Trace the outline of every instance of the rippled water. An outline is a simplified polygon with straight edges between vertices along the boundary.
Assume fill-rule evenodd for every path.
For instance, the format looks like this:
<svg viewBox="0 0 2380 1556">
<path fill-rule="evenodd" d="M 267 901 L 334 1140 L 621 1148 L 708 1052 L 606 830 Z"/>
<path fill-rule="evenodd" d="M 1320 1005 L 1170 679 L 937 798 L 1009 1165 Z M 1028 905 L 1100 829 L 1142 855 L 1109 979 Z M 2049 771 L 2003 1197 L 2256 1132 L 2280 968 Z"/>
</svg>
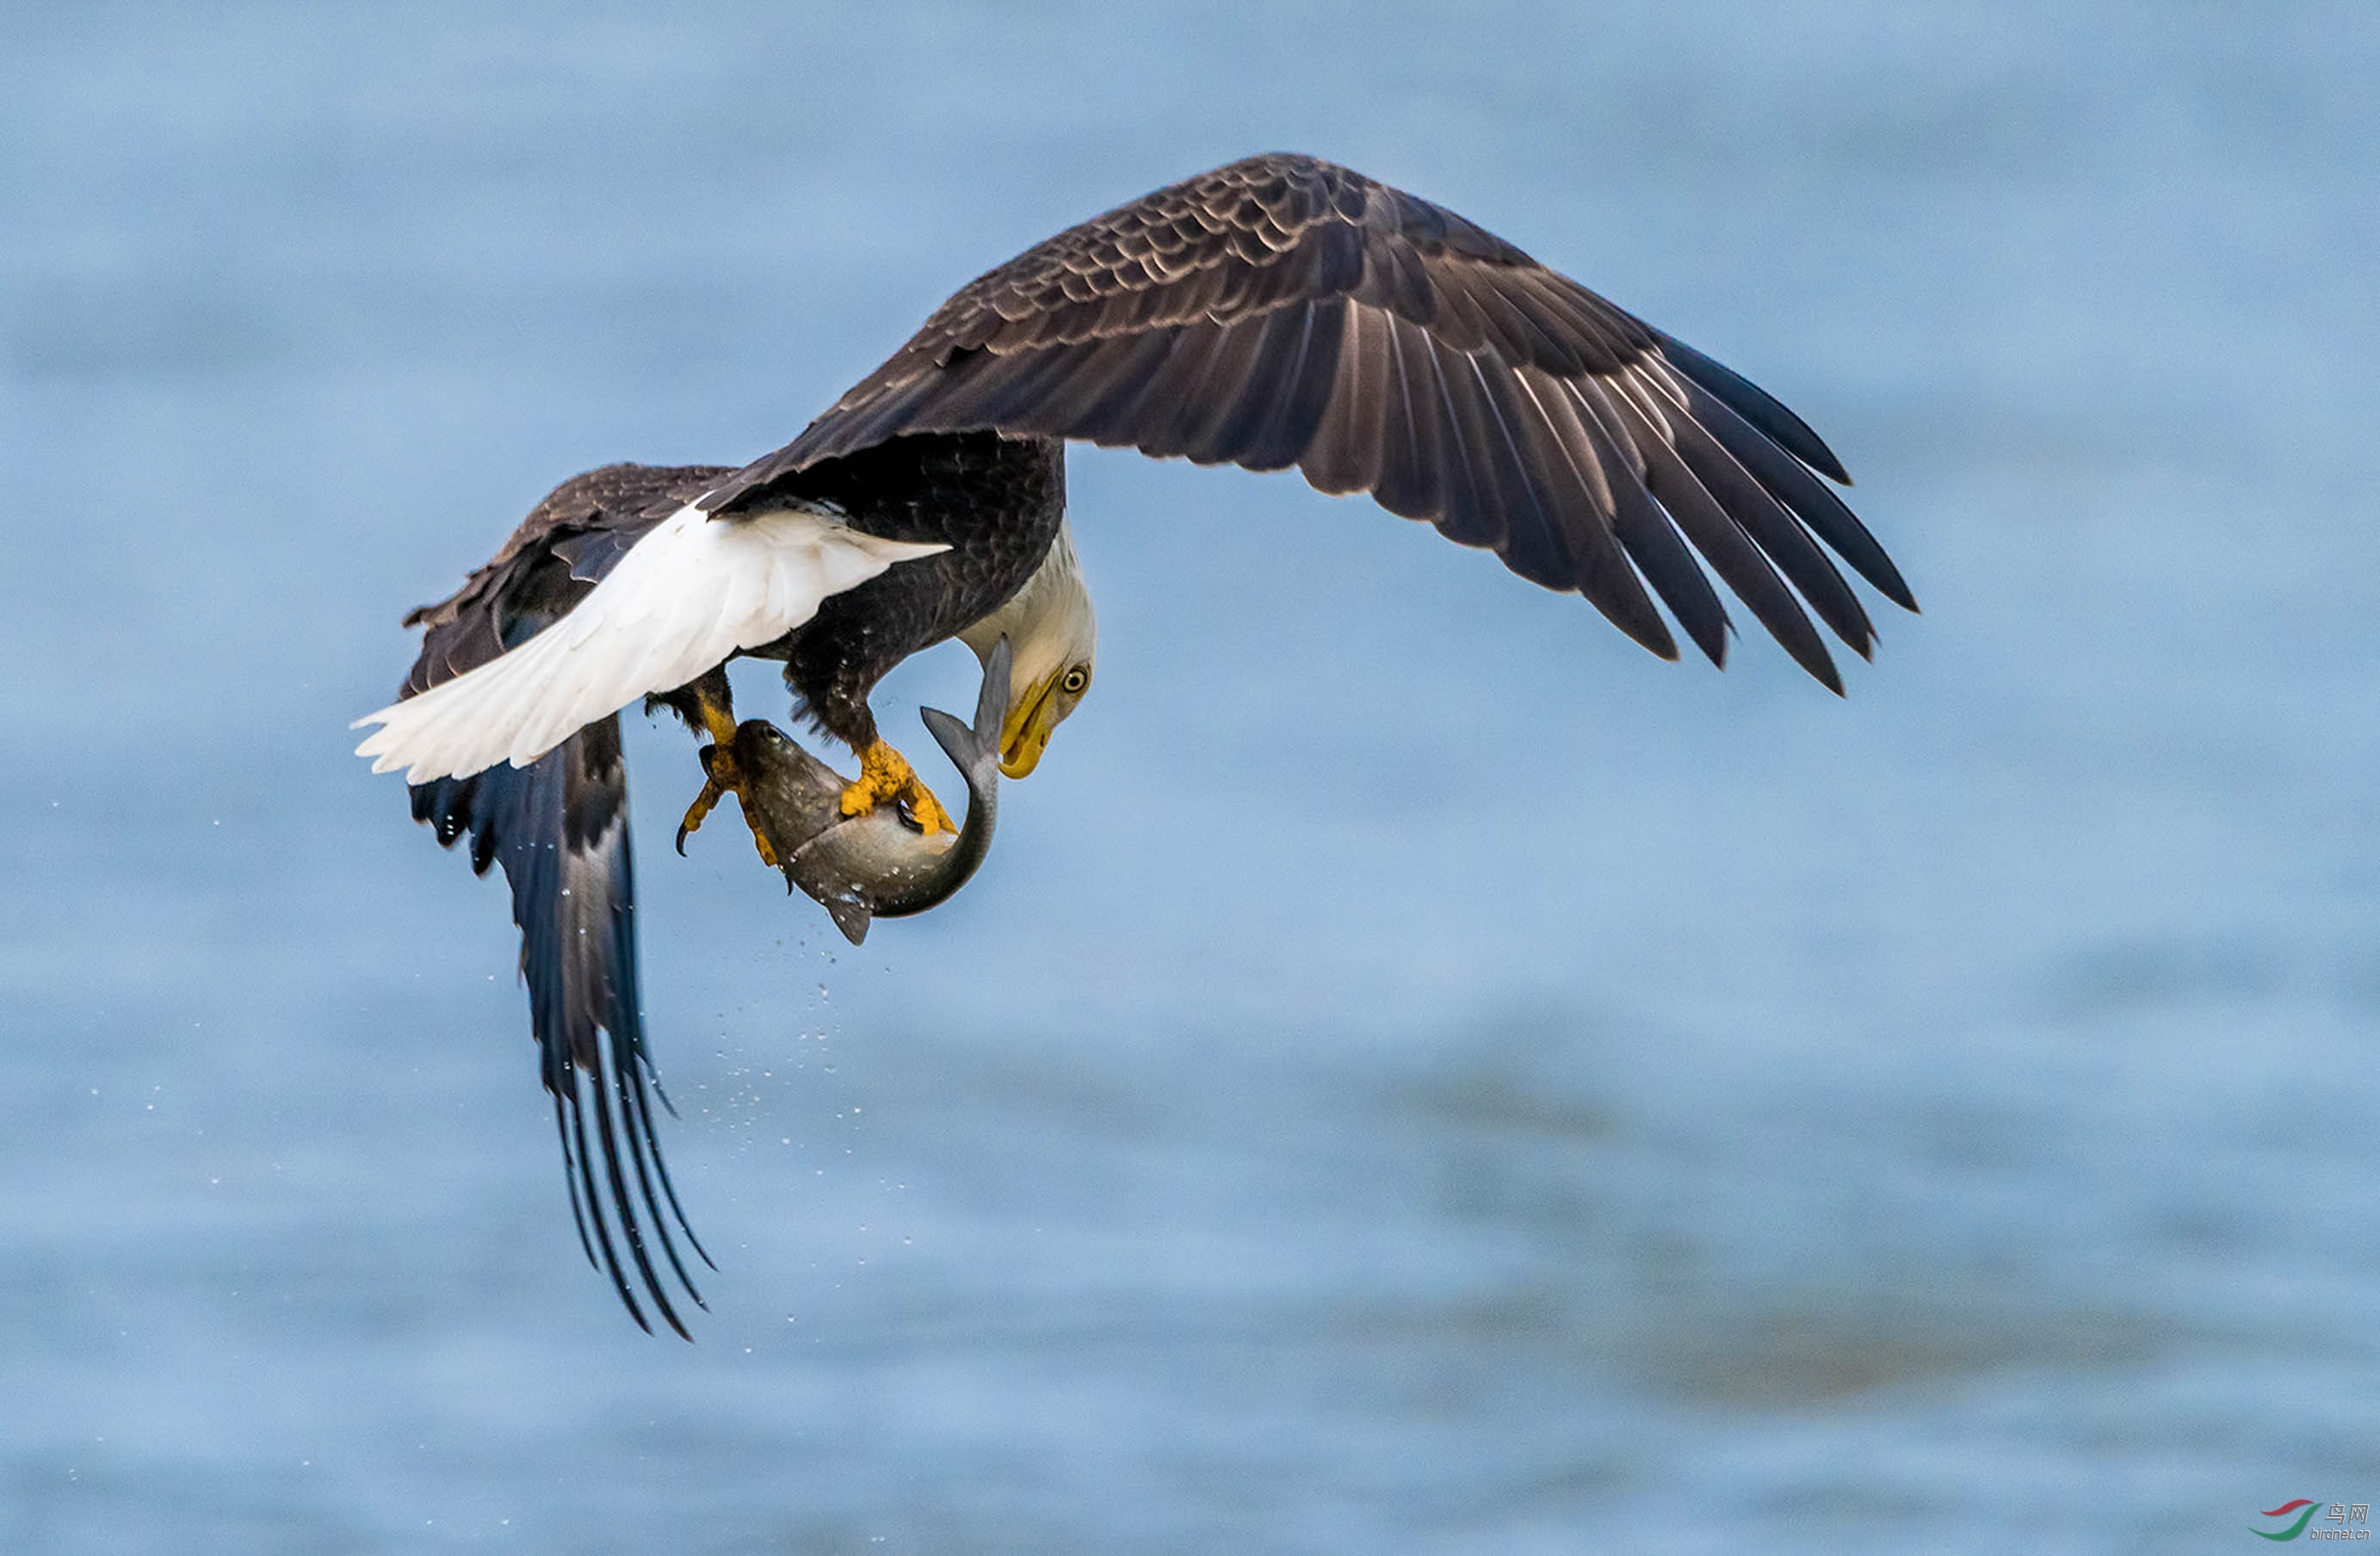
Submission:
<svg viewBox="0 0 2380 1556">
<path fill-rule="evenodd" d="M 2233 1550 L 2282 1501 L 2380 1501 L 2380 1246 L 2372 1052 L 2380 1027 L 2380 527 L 2374 524 L 2380 18 L 2368 6 L 1841 4 L 1148 16 L 1087 5 L 916 8 L 869 24 L 777 6 L 487 17 L 471 7 L 72 7 L 0 17 L 0 465 L 11 502 L 1 576 L 0 1088 L 0 1549 L 1461 1552 Z M 992 863 L 956 903 L 850 950 L 723 833 L 660 848 L 697 779 L 679 735 L 636 738 L 649 988 L 680 1187 L 722 1266 L 694 1346 L 638 1335 L 577 1256 L 535 1075 L 501 892 L 436 849 L 346 748 L 409 654 L 396 614 L 447 590 L 554 480 L 607 458 L 738 461 L 780 443 L 970 274 L 1063 224 L 1203 165 L 1275 145 L 1315 150 L 1444 201 L 1763 381 L 1825 431 L 1923 600 L 1837 703 L 1758 641 L 1723 675 L 1650 661 L 1593 616 L 1414 528 L 1282 480 L 1079 456 L 1074 504 L 1105 623 L 1099 691 L 1004 808 Z M 888 729 L 971 696 L 972 661 L 941 650 L 887 688 Z"/>
</svg>

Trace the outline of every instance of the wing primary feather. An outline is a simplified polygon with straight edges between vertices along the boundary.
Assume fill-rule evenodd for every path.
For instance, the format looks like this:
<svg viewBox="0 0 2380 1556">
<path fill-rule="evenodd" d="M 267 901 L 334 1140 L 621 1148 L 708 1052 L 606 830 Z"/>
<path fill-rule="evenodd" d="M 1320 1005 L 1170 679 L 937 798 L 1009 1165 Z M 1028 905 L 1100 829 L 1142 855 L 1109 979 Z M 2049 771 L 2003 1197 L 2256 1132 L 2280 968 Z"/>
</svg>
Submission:
<svg viewBox="0 0 2380 1556">
<path fill-rule="evenodd" d="M 1671 419 L 1672 445 L 1688 472 L 1768 557 L 1840 639 L 1864 658 L 1871 657 L 1876 636 L 1873 625 L 1857 596 L 1803 525 L 1690 417 L 1682 415 Z"/>
<path fill-rule="evenodd" d="M 1535 369 L 1512 375 L 1508 401 L 1512 419 L 1532 444 L 1528 465 L 1544 486 L 1550 521 L 1560 526 L 1575 574 L 1570 585 L 1632 638 L 1664 659 L 1676 659 L 1678 647 L 1611 528 L 1609 490 L 1592 444 L 1556 380 Z"/>
<path fill-rule="evenodd" d="M 1841 463 L 1814 430 L 1791 409 L 1740 374 L 1675 338 L 1655 332 L 1660 354 L 1682 373 L 1737 413 L 1742 419 L 1809 467 L 1848 487 L 1852 480 Z"/>
<path fill-rule="evenodd" d="M 1871 655 L 1875 631 L 1862 604 L 1806 529 L 1712 440 L 1690 414 L 1684 386 L 1649 361 L 1608 380 L 1611 396 L 1627 402 L 1660 445 L 1654 455 L 1666 486 L 1723 518 L 1754 544 L 1847 646 L 1865 658 Z"/>
<path fill-rule="evenodd" d="M 549 1089 L 565 1171 L 565 1177 L 578 1237 L 589 1268 L 602 1269 L 589 1232 L 587 1211 L 581 1197 L 577 1160 L 570 1133 L 565 1121 L 565 1104 L 563 1092 L 558 1089 Z"/>
<path fill-rule="evenodd" d="M 648 1217 L 670 1265 L 698 1308 L 708 1307 L 682 1262 L 662 1210 L 663 1197 L 655 1192 L 655 1180 L 658 1175 L 679 1226 L 707 1265 L 711 1263 L 693 1234 L 670 1186 L 650 1111 L 646 1060 L 637 1048 L 618 1043 L 613 1056 L 614 1089 L 621 1110 L 623 1129 Z"/>
<path fill-rule="evenodd" d="M 700 1242 L 678 1199 L 648 1112 L 647 1122 L 647 1146 L 651 1157 L 655 1172 L 670 1207 L 689 1244 L 707 1267 L 714 1270 L 719 1268 Z M 662 1095 L 663 1105 L 668 1106 L 667 1097 Z M 672 1117 L 676 1116 L 672 1107 Z"/>
<path fill-rule="evenodd" d="M 1645 487 L 1677 526 L 1795 662 L 1828 688 L 1842 696 L 1841 679 L 1810 620 L 1767 559 L 1685 468 L 1658 431 L 1643 420 L 1644 414 L 1630 399 L 1615 395 L 1615 404 L 1622 419 L 1633 419 L 1636 441 L 1647 458 Z"/>
<path fill-rule="evenodd" d="M 602 1210 L 592 1171 L 592 1156 L 587 1136 L 585 1110 L 575 1076 L 570 1080 L 569 1110 L 576 1146 L 576 1156 L 582 1193 L 602 1257 L 601 1267 L 610 1277 L 618 1296 L 638 1326 L 650 1335 L 653 1330 L 629 1287 L 617 1257 Z"/>
<path fill-rule="evenodd" d="M 644 1217 L 671 1268 L 697 1307 L 707 1310 L 707 1305 L 683 1263 L 662 1212 L 662 1201 L 656 1193 L 645 1145 L 650 1124 L 639 1105 L 643 1082 L 635 1054 L 614 1052 L 611 1064 L 613 1096 L 619 1110 L 619 1132 L 624 1139 L 644 1210 Z M 664 1290 L 648 1261 L 640 1260 L 657 1304 L 671 1317 Z"/>
<path fill-rule="evenodd" d="M 697 1306 L 707 1309 L 707 1305 L 684 1266 L 662 1212 L 664 1197 L 685 1236 L 706 1265 L 716 1269 L 692 1231 L 672 1188 L 661 1155 L 648 1093 L 649 1082 L 636 1055 L 624 1055 L 615 1060 L 617 1088 L 625 1124 L 625 1133 L 643 1197 L 667 1259 Z M 658 1177 L 663 1194 L 657 1196 L 653 1185 Z"/>
<path fill-rule="evenodd" d="M 1764 486 L 1872 585 L 1896 603 L 1913 612 L 1919 608 L 1905 580 L 1881 546 L 1840 497 L 1803 464 L 1697 383 L 1688 384 L 1689 413 Z"/>
<path fill-rule="evenodd" d="M 1563 385 L 1599 458 L 1613 502 L 1612 527 L 1621 545 L 1696 646 L 1715 666 L 1724 668 L 1730 621 L 1722 602 L 1671 521 L 1647 492 L 1629 452 L 1633 446 L 1596 380 L 1572 381 Z"/>
<path fill-rule="evenodd" d="M 620 1222 L 623 1235 L 649 1296 L 672 1330 L 689 1342 L 692 1338 L 670 1302 L 647 1250 L 621 1161 L 620 1131 L 607 1090 L 606 1063 L 600 1054 L 587 1079 L 602 1149 L 611 1205 Z"/>
</svg>

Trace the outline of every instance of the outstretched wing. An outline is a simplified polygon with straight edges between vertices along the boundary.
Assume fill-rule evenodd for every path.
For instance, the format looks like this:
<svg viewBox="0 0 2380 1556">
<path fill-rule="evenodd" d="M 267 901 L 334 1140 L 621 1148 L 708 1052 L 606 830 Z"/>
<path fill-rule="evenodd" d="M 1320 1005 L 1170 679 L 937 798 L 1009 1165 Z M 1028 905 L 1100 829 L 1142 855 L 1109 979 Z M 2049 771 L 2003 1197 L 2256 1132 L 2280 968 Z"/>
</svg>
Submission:
<svg viewBox="0 0 2380 1556">
<path fill-rule="evenodd" d="M 1840 680 L 1803 603 L 1863 656 L 1873 647 L 1872 624 L 1819 540 L 1891 600 L 1915 607 L 1891 560 L 1821 478 L 1849 480 L 1839 461 L 1807 425 L 1755 386 L 1451 212 L 1331 164 L 1295 154 L 1254 157 L 1173 185 L 1049 239 L 963 288 L 905 346 L 790 444 L 727 480 L 705 506 L 729 512 L 797 469 L 905 433 L 979 430 L 1075 439 L 1266 471 L 1296 465 L 1320 491 L 1370 493 L 1392 513 L 1428 520 L 1459 543 L 1493 548 L 1516 573 L 1552 589 L 1578 590 L 1639 642 L 1667 658 L 1678 651 L 1645 586 L 1714 663 L 1723 661 L 1728 618 L 1694 553 L 1813 675 L 1840 691 Z"/>
<path fill-rule="evenodd" d="M 448 846 L 468 834 L 475 873 L 500 863 L 509 884 L 544 1086 L 552 1095 L 578 1234 L 589 1261 L 604 1270 L 637 1322 L 650 1331 L 639 1291 L 674 1331 L 686 1335 L 661 1267 L 701 1306 L 670 1223 L 706 1264 L 663 1166 L 652 1104 L 659 1095 L 642 1027 L 625 775 L 616 713 L 585 726 L 524 768 L 500 764 L 469 777 L 443 777 L 411 787 L 412 810 Z M 540 503 L 495 558 L 448 601 L 411 613 L 406 624 L 428 626 L 421 652 L 403 688 L 407 699 L 485 664 L 570 611 L 643 535 L 728 472 L 722 468 L 613 466 L 574 478 Z"/>
</svg>

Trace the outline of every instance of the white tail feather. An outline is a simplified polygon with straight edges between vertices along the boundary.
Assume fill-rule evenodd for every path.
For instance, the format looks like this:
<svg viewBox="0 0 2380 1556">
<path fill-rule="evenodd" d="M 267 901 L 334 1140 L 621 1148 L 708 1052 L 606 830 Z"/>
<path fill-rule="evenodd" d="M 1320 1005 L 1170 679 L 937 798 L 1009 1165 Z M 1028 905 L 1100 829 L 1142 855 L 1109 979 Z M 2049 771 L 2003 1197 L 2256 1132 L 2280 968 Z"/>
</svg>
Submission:
<svg viewBox="0 0 2380 1556">
<path fill-rule="evenodd" d="M 382 726 L 356 748 L 380 772 L 403 768 L 410 784 L 476 773 L 503 760 L 525 767 L 583 726 L 650 693 L 674 691 L 740 650 L 766 644 L 810 619 L 826 598 L 861 584 L 895 564 L 948 548 L 880 539 L 852 529 L 832 515 L 795 509 L 716 520 L 689 504 L 640 539 L 572 611 L 527 641 L 476 669 L 360 719 L 351 727 Z"/>
</svg>

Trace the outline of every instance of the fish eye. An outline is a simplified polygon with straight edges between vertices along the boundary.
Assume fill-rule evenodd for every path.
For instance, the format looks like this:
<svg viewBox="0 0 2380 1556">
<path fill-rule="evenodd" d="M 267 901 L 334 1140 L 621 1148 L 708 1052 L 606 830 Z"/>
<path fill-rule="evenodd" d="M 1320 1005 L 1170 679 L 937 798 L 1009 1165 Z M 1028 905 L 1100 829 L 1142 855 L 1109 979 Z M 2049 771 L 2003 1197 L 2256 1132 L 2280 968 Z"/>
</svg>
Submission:
<svg viewBox="0 0 2380 1556">
<path fill-rule="evenodd" d="M 1061 680 L 1060 687 L 1062 691 L 1068 695 L 1079 695 L 1087 686 L 1090 677 L 1087 670 L 1079 665 L 1068 670 Z"/>
</svg>

